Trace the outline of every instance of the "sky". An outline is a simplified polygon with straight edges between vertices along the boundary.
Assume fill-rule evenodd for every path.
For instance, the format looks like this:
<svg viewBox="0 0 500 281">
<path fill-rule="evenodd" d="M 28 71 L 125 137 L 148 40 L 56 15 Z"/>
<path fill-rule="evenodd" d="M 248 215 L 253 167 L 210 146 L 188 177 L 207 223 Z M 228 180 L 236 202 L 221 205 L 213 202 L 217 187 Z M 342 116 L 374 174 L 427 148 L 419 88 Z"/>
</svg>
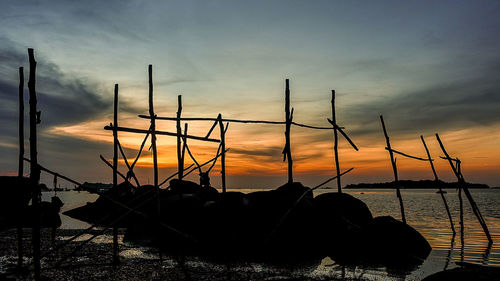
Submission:
<svg viewBox="0 0 500 281">
<path fill-rule="evenodd" d="M 461 159 L 464 176 L 467 181 L 500 186 L 500 35 L 500 3 L 495 1 L 46 1 L 19 1 L 3 0 L 0 17 L 0 175 L 17 175 L 18 133 L 18 67 L 24 66 L 26 78 L 29 70 L 27 48 L 34 48 L 37 65 L 37 91 L 42 122 L 39 126 L 39 164 L 81 182 L 111 182 L 112 172 L 98 157 L 112 160 L 112 133 L 102 128 L 112 122 L 113 84 L 119 84 L 119 126 L 148 129 L 148 121 L 136 116 L 148 113 L 148 65 L 153 64 L 155 113 L 159 116 L 176 116 L 178 94 L 183 97 L 183 117 L 216 117 L 219 112 L 226 118 L 284 121 L 284 79 L 290 79 L 291 101 L 296 122 L 326 127 L 331 116 L 331 90 L 335 88 L 337 123 L 344 128 L 360 149 L 355 152 L 342 137 L 339 146 L 341 170 L 355 169 L 341 179 L 344 183 L 393 181 L 393 175 L 379 117 L 383 114 L 394 149 L 417 156 L 426 157 L 419 135 L 424 136 L 434 159 L 441 155 L 434 133 L 439 133 L 449 153 Z M 287 181 L 287 163 L 283 162 L 284 126 L 230 123 L 227 135 L 227 181 L 229 187 L 276 187 Z M 295 180 L 314 186 L 335 175 L 332 131 L 291 127 L 291 138 Z M 177 170 L 175 138 L 158 135 L 160 181 Z M 429 163 L 400 157 L 396 158 L 401 179 L 433 179 Z M 153 183 L 152 154 L 146 150 L 138 161 L 136 172 L 141 183 Z M 144 136 L 130 133 L 120 133 L 119 137 L 128 159 L 133 161 Z M 189 144 L 196 159 L 202 163 L 215 155 L 218 145 L 191 140 Z M 436 158 L 435 164 L 440 178 L 449 181 L 454 180 L 449 164 Z M 212 125 L 208 122 L 189 122 L 189 134 L 204 136 Z M 157 129 L 175 132 L 175 122 L 158 121 Z M 212 184 L 220 186 L 220 167 L 218 163 L 211 172 Z M 52 177 L 42 173 L 42 181 L 52 184 Z M 28 156 L 28 132 L 26 128 L 25 147 Z M 28 94 L 25 90 L 26 120 Z M 119 170 L 126 172 L 122 159 Z M 188 179 L 198 181 L 194 173 Z"/>
</svg>

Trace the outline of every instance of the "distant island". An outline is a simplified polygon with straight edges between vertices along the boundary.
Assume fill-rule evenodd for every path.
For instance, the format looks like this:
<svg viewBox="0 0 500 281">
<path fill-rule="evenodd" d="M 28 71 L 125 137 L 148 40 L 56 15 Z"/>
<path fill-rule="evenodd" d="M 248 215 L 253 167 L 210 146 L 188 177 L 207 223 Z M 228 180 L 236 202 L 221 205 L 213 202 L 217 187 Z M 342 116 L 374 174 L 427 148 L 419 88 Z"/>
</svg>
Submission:
<svg viewBox="0 0 500 281">
<path fill-rule="evenodd" d="M 439 187 L 443 189 L 453 189 L 457 188 L 457 182 L 449 182 L 429 180 L 421 180 L 417 181 L 411 180 L 400 180 L 398 183 L 400 189 L 435 189 Z M 395 188 L 395 182 L 372 183 L 368 183 L 350 184 L 344 187 L 347 189 L 389 189 Z M 470 189 L 486 189 L 490 188 L 487 184 L 466 183 L 466 186 Z"/>
</svg>

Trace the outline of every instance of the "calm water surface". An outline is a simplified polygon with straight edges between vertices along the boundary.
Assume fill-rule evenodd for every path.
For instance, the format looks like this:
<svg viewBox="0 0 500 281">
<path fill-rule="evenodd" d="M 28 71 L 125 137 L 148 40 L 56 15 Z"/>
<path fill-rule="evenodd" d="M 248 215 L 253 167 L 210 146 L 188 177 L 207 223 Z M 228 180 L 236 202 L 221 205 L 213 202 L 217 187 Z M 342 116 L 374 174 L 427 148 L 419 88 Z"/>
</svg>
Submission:
<svg viewBox="0 0 500 281">
<path fill-rule="evenodd" d="M 387 275 L 383 269 L 371 269 L 346 271 L 346 277 L 359 277 L 360 273 L 367 280 L 377 280 L 390 278 L 395 279 L 418 280 L 434 272 L 455 267 L 454 261 L 462 261 L 485 265 L 500 266 L 500 204 L 500 189 L 476 190 L 471 190 L 472 195 L 479 207 L 493 237 L 494 243 L 490 246 L 488 241 L 475 217 L 465 196 L 464 197 L 464 210 L 465 232 L 463 243 L 459 231 L 459 204 L 457 190 L 447 189 L 446 197 L 454 220 L 457 235 L 453 236 L 441 196 L 433 190 L 402 190 L 407 222 L 427 238 L 433 249 L 429 257 L 418 269 L 407 276 L 392 277 Z M 366 203 L 374 216 L 389 215 L 401 219 L 399 204 L 394 190 L 382 189 L 363 190 L 359 189 L 344 190 Z M 96 200 L 97 195 L 81 192 L 59 192 L 58 195 L 64 203 L 63 212 Z M 311 274 L 323 276 L 338 276 L 339 270 L 330 259 L 325 259 L 322 264 Z M 85 223 L 62 215 L 62 228 L 71 229 L 81 229 L 90 226 Z M 42 195 L 46 201 L 53 193 L 47 192 Z M 236 189 L 234 191 L 250 192 L 256 189 Z M 319 194 L 333 191 L 324 189 L 315 191 Z"/>
</svg>

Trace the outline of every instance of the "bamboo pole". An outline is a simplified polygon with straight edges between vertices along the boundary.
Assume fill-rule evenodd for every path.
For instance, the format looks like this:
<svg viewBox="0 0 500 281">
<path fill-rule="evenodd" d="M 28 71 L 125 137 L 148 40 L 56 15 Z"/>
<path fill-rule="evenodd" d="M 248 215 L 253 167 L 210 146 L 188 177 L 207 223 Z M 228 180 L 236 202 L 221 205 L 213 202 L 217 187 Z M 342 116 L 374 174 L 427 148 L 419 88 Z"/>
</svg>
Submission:
<svg viewBox="0 0 500 281">
<path fill-rule="evenodd" d="M 32 232 L 32 236 L 34 268 L 34 280 L 40 280 L 40 205 L 41 194 L 39 185 L 40 175 L 40 170 L 38 166 L 37 155 L 37 131 L 36 127 L 39 122 L 39 112 L 37 112 L 36 81 L 36 67 L 37 63 L 34 57 L 34 50 L 30 47 L 28 50 L 30 69 L 28 85 L 29 90 L 30 120 L 30 158 L 32 161 L 30 165 L 30 178 L 34 188 L 32 200 L 32 205 L 34 209 L 35 216 L 34 225 Z"/>
<path fill-rule="evenodd" d="M 115 84 L 114 91 L 114 98 L 113 129 L 114 127 L 113 134 L 113 188 L 116 189 L 118 184 L 118 178 L 117 180 L 118 170 L 118 132 L 116 129 L 118 126 L 118 84 Z M 118 264 L 119 262 L 118 233 L 118 228 L 115 226 L 113 226 L 113 264 Z"/>
<path fill-rule="evenodd" d="M 182 156 L 181 137 L 182 134 L 181 129 L 181 121 L 180 121 L 182 109 L 182 96 L 178 94 L 178 103 L 177 118 L 176 122 L 177 136 L 177 148 L 178 168 L 178 177 L 180 181 L 183 177 L 183 168 L 184 164 Z"/>
<path fill-rule="evenodd" d="M 148 133 L 152 135 L 153 132 L 151 128 L 147 130 L 124 127 L 117 127 L 116 129 L 117 131 L 144 134 L 148 134 Z M 184 135 L 184 134 L 180 136 L 183 138 L 185 137 L 189 139 L 193 139 L 203 141 L 212 142 L 216 142 L 216 143 L 220 142 L 220 140 L 202 137 L 189 135 Z M 177 136 L 177 133 L 176 133 L 161 131 L 155 130 L 155 135 Z M 114 128 L 110 126 L 105 126 L 104 129 L 107 130 L 114 130 Z"/>
<path fill-rule="evenodd" d="M 183 164 L 184 166 L 185 160 L 185 153 L 187 145 L 187 140 L 188 139 L 183 138 L 182 141 L 183 139 L 183 144 L 181 154 L 181 156 Z M 187 135 L 188 129 L 188 123 L 185 123 L 184 126 L 184 135 Z M 185 139 L 186 141 L 184 141 Z"/>
<path fill-rule="evenodd" d="M 43 171 L 58 177 L 68 181 L 76 185 L 82 185 L 82 184 L 76 181 L 58 173 L 50 170 L 39 164 L 37 164 L 40 171 Z M 23 157 L 24 161 L 31 163 L 31 160 Z"/>
<path fill-rule="evenodd" d="M 113 164 L 108 161 L 101 155 L 100 154 L 100 159 L 109 167 L 113 170 Z M 121 172 L 117 170 L 117 172 L 118 176 L 120 176 L 124 181 L 128 181 L 127 180 L 126 176 L 121 173 Z M 129 185 L 130 183 L 133 187 L 133 184 L 129 182 Z"/>
<path fill-rule="evenodd" d="M 340 169 L 338 151 L 338 133 L 336 127 L 337 126 L 333 126 L 334 136 L 334 153 L 336 169 L 337 177 L 337 181 L 338 193 L 342 193 L 341 180 L 340 173 Z M 332 107 L 332 123 L 337 124 L 336 120 L 335 107 L 335 90 L 332 90 L 331 109 Z"/>
<path fill-rule="evenodd" d="M 160 222 L 161 210 L 160 203 L 160 199 L 159 188 L 160 190 L 158 179 L 158 162 L 157 157 L 156 134 L 156 116 L 154 112 L 153 97 L 153 90 L 152 67 L 151 63 L 148 67 L 149 92 L 149 112 L 151 124 L 150 126 L 151 132 L 151 144 L 153 155 L 154 184 L 154 187 L 156 191 L 157 213 L 157 217 L 158 225 Z M 159 256 L 161 262 L 162 260 L 162 253 L 159 249 Z"/>
<path fill-rule="evenodd" d="M 18 123 L 19 131 L 19 147 L 18 170 L 18 177 L 21 182 L 23 177 L 24 167 L 24 160 L 23 162 L 24 154 L 24 71 L 23 67 L 19 67 L 19 89 L 18 93 L 19 109 L 19 125 Z M 18 256 L 17 265 L 19 269 L 22 267 L 23 261 L 23 249 L 22 245 L 23 237 L 23 232 L 21 220 L 19 220 L 17 227 L 17 246 Z"/>
<path fill-rule="evenodd" d="M 459 184 L 458 190 L 459 208 L 459 215 L 460 223 L 459 221 L 460 226 L 461 242 L 463 245 L 464 237 L 464 220 L 463 203 L 462 192 L 462 188 Z"/>
<path fill-rule="evenodd" d="M 119 150 L 121 155 L 128 170 L 127 175 L 125 179 L 125 181 L 129 182 L 129 178 L 133 178 L 136 183 L 136 186 L 140 186 L 140 184 L 134 172 L 133 173 L 133 168 L 129 163 L 126 156 L 122 146 L 118 139 L 117 141 Z"/>
<path fill-rule="evenodd" d="M 157 189 L 158 185 L 158 170 L 157 158 L 156 135 L 156 124 L 155 120 L 156 117 L 154 112 L 153 99 L 153 90 L 152 69 L 152 65 L 149 65 L 148 69 L 149 85 L 149 111 L 151 122 L 151 144 L 153 156 L 154 181 L 154 185 Z"/>
<path fill-rule="evenodd" d="M 382 115 L 380 115 L 380 118 L 383 129 L 384 135 L 386 140 L 387 150 L 389 151 L 390 159 L 393 170 L 395 181 L 396 193 L 399 200 L 401 212 L 402 220 L 402 222 L 406 224 L 406 221 L 404 207 L 402 197 L 400 192 L 398 174 L 397 169 L 396 162 L 394 158 L 393 151 L 390 144 L 390 140 L 385 126 L 384 120 Z"/>
<path fill-rule="evenodd" d="M 445 156 L 448 160 L 451 167 L 454 173 L 458 180 L 459 187 L 461 186 L 467 198 L 476 217 L 489 241 L 491 242 L 493 241 L 490 234 L 486 223 L 479 209 L 467 187 L 464 180 L 463 175 L 457 171 L 456 167 L 454 166 L 452 161 L 450 157 L 446 151 L 443 144 L 440 139 L 438 134 L 436 132 L 436 137 Z"/>
<path fill-rule="evenodd" d="M 220 149 L 225 152 L 225 129 L 222 121 L 222 117 L 220 113 L 218 115 L 218 122 L 220 130 L 220 138 L 221 142 Z M 226 181 L 225 162 L 225 154 L 224 152 L 221 156 L 221 170 L 222 188 L 222 192 L 225 193 L 226 191 Z"/>
<path fill-rule="evenodd" d="M 251 120 L 229 119 L 225 118 L 221 120 L 224 122 L 238 123 L 253 124 L 259 124 L 280 125 L 286 125 L 287 121 L 277 121 L 255 120 Z M 290 124 L 295 126 L 313 129 L 324 130 L 331 130 L 331 127 L 324 127 L 308 125 L 295 122 L 291 120 Z M 217 122 L 218 120 L 217 118 L 199 117 L 184 117 L 179 120 L 184 121 L 212 121 Z M 154 118 L 157 120 L 176 121 L 178 117 L 164 117 L 158 116 Z M 151 119 L 151 117 L 147 115 L 138 115 L 139 118 L 147 119 Z M 341 129 L 343 128 L 339 127 Z"/>
<path fill-rule="evenodd" d="M 283 152 L 284 156 L 284 160 L 288 160 L 288 183 L 293 183 L 293 162 L 291 154 L 290 131 L 292 118 L 290 110 L 290 96 L 289 79 L 286 79 L 285 98 L 285 120 L 286 124 L 285 131 L 285 147 Z"/>
<path fill-rule="evenodd" d="M 434 179 L 437 185 L 440 194 L 444 204 L 450 223 L 450 226 L 453 233 L 455 236 L 456 232 L 454 226 L 453 220 L 443 191 L 440 185 L 439 186 L 439 181 L 430 153 L 425 141 L 422 135 L 420 137 L 427 154 L 428 158 L 428 161 L 431 167 L 434 177 Z"/>
</svg>

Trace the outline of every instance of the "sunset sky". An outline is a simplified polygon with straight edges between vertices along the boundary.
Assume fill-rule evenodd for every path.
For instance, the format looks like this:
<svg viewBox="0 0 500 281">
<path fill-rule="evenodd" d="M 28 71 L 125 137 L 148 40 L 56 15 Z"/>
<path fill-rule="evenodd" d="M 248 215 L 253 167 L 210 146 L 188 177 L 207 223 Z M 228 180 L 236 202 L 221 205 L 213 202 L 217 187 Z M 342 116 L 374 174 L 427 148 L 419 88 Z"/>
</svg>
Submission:
<svg viewBox="0 0 500 281">
<path fill-rule="evenodd" d="M 37 61 L 37 88 L 42 122 L 39 126 L 39 161 L 42 165 L 82 182 L 111 182 L 111 171 L 98 157 L 112 158 L 112 133 L 102 129 L 112 121 L 113 84 L 118 83 L 120 90 L 120 125 L 148 129 L 148 121 L 136 116 L 148 112 L 148 63 L 153 65 L 155 111 L 160 116 L 176 116 L 178 94 L 183 95 L 183 117 L 216 117 L 219 112 L 226 118 L 284 121 L 284 87 L 286 78 L 290 79 L 294 121 L 319 126 L 329 126 L 331 90 L 336 89 L 337 119 L 361 150 L 356 152 L 342 138 L 340 144 L 340 170 L 356 168 L 342 179 L 344 183 L 392 181 L 393 177 L 379 118 L 383 114 L 394 149 L 422 157 L 426 155 L 419 136 L 424 135 L 434 158 L 441 155 L 434 133 L 439 133 L 450 154 L 462 160 L 464 176 L 467 181 L 500 186 L 500 1 L 155 1 L 19 1 L 3 0 L 0 12 L 0 174 L 17 175 L 18 131 L 18 66 L 24 66 L 26 78 L 29 70 L 27 47 L 34 48 Z M 274 187 L 286 182 L 287 167 L 281 154 L 284 144 L 284 126 L 231 123 L 227 135 L 227 179 L 229 187 Z M 332 132 L 292 127 L 292 151 L 294 162 L 295 180 L 314 187 L 335 174 Z M 160 181 L 177 170 L 175 138 L 158 136 Z M 428 163 L 398 157 L 400 179 L 433 179 Z M 218 145 L 191 140 L 190 147 L 197 159 L 203 162 L 215 156 Z M 146 151 L 138 163 L 137 173 L 142 183 L 153 183 L 152 152 Z M 120 132 L 120 139 L 129 158 L 134 158 L 143 136 Z M 189 134 L 204 136 L 212 124 L 208 122 L 189 123 Z M 454 180 L 447 161 L 436 160 L 438 175 L 444 180 Z M 158 121 L 158 129 L 175 132 L 175 122 Z M 217 164 L 212 173 L 212 184 L 220 186 L 220 168 Z M 42 182 L 51 183 L 52 178 L 42 173 Z M 25 130 L 28 157 L 28 129 Z M 188 179 L 198 181 L 195 174 Z M 219 138 L 217 129 L 212 136 Z"/>
</svg>

